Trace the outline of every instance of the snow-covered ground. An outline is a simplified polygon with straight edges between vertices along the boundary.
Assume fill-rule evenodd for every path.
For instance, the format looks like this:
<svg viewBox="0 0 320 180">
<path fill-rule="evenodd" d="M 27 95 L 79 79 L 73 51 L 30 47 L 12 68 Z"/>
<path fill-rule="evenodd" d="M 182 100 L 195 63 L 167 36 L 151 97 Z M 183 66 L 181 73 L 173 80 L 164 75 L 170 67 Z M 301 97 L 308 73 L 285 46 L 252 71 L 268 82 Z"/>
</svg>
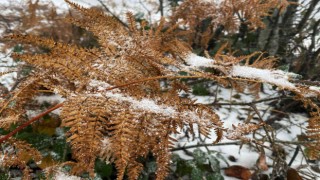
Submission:
<svg viewBox="0 0 320 180">
<path fill-rule="evenodd" d="M 305 133 L 308 117 L 307 119 L 307 114 L 291 113 L 286 117 L 276 122 L 279 129 L 275 130 L 275 141 L 283 147 L 287 155 L 286 158 L 286 162 L 289 163 L 297 146 L 294 142 L 298 142 L 297 136 Z M 215 151 L 219 152 L 228 160 L 231 156 L 237 161 L 228 161 L 228 164 L 221 161 L 221 167 L 225 168 L 229 165 L 238 165 L 243 166 L 252 170 L 256 167 L 256 163 L 259 157 L 259 153 L 253 146 L 245 145 L 241 146 L 236 143 L 240 141 L 229 140 L 225 138 L 216 145 L 199 148 L 206 153 L 207 148 L 211 151 Z M 249 110 L 254 113 L 250 106 L 232 106 L 226 105 L 218 108 L 214 108 L 216 112 L 224 123 L 224 128 L 232 128 L 233 125 L 243 124 L 246 119 L 247 119 Z M 254 101 L 254 96 L 249 93 L 241 93 L 220 87 L 217 96 L 192 96 L 193 99 L 197 100 L 196 103 L 207 104 L 213 103 L 215 98 L 219 99 L 219 103 L 229 103 L 230 99 L 234 103 L 249 103 Z M 202 141 L 200 142 L 199 138 L 193 139 L 195 140 L 185 138 L 183 132 L 175 137 L 180 141 L 175 145 L 178 147 L 188 146 L 200 144 L 212 144 L 215 137 L 215 132 L 212 132 L 212 139 L 208 139 L 201 137 Z M 320 177 L 317 173 L 311 170 L 304 155 L 300 151 L 291 166 L 293 168 L 302 170 Z M 270 108 L 269 102 L 256 103 L 257 108 L 263 116 L 263 120 L 266 120 L 271 117 L 272 107 Z M 270 98 L 279 96 L 278 95 L 277 91 L 273 90 L 270 85 L 264 84 L 265 93 L 259 93 L 260 99 Z M 272 151 L 264 147 L 267 163 L 270 168 L 263 173 L 270 174 L 272 171 L 273 160 Z M 188 156 L 182 151 L 175 151 L 179 156 L 185 159 L 191 159 L 192 157 Z M 256 132 L 256 138 L 260 138 L 266 134 L 262 128 Z M 251 122 L 259 123 L 257 115 L 255 115 Z M 267 140 L 262 144 L 267 147 L 271 147 L 269 142 Z M 225 176 L 223 177 L 227 180 L 232 180 L 237 178 Z M 229 98 L 236 94 L 241 98 Z M 193 152 L 196 148 L 191 148 L 187 151 Z M 212 91 L 216 92 L 216 87 L 212 86 Z M 253 135 L 248 135 L 247 138 L 253 139 Z M 231 145 L 234 141 L 235 145 Z"/>
</svg>

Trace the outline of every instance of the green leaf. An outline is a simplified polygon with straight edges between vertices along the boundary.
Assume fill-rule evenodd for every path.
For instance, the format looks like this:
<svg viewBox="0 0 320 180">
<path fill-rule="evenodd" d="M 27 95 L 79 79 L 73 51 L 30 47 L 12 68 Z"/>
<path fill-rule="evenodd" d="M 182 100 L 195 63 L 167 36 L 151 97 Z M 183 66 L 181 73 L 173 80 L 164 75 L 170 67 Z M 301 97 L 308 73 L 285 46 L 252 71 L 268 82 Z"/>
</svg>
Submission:
<svg viewBox="0 0 320 180">
<path fill-rule="evenodd" d="M 99 159 L 97 159 L 95 163 L 95 172 L 102 178 L 110 179 L 110 177 L 112 174 L 112 166 L 111 164 L 107 164 L 103 161 Z"/>
<path fill-rule="evenodd" d="M 9 174 L 5 173 L 1 171 L 0 172 L 0 180 L 8 180 L 10 178 Z"/>
<path fill-rule="evenodd" d="M 213 173 L 215 174 L 209 174 L 206 176 L 206 180 L 224 180 L 223 176 L 222 175 L 218 173 Z"/>
<path fill-rule="evenodd" d="M 210 93 L 206 87 L 202 84 L 198 84 L 198 85 L 193 86 L 193 91 L 191 92 L 195 95 L 202 96 L 206 96 L 210 94 Z"/>
<path fill-rule="evenodd" d="M 13 52 L 17 53 L 21 53 L 23 50 L 23 49 L 22 45 L 16 45 L 15 47 L 14 45 Z"/>
<path fill-rule="evenodd" d="M 211 169 L 215 172 L 220 172 L 220 163 L 218 159 L 214 156 L 213 155 L 209 155 L 208 158 L 210 165 Z"/>
<path fill-rule="evenodd" d="M 191 174 L 191 179 L 194 180 L 203 180 L 203 174 L 201 170 L 197 168 L 193 168 Z"/>
<path fill-rule="evenodd" d="M 202 151 L 199 149 L 195 149 L 193 152 L 193 156 L 196 163 L 199 164 L 205 164 L 207 161 L 206 153 Z"/>
<path fill-rule="evenodd" d="M 193 168 L 194 166 L 195 168 L 195 163 L 189 160 L 185 160 L 181 159 L 177 161 L 177 166 L 176 173 L 181 177 L 185 175 L 189 175 L 191 172 Z"/>
</svg>

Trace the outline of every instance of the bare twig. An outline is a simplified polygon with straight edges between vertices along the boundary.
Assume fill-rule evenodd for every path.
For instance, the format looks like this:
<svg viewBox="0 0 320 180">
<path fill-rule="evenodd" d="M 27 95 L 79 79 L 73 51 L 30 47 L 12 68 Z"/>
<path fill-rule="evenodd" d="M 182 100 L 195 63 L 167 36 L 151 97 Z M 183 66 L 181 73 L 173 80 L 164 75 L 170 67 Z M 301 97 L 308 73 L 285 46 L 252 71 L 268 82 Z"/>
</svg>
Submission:
<svg viewBox="0 0 320 180">
<path fill-rule="evenodd" d="M 289 168 L 291 166 L 297 156 L 300 149 L 300 147 L 298 144 L 297 147 L 296 146 L 295 151 L 289 163 L 288 164 Z"/>
<path fill-rule="evenodd" d="M 259 119 L 261 122 L 261 123 L 265 124 L 263 126 L 263 128 L 267 136 L 269 141 L 272 145 L 272 146 L 274 145 L 274 141 L 269 134 L 269 133 L 266 127 L 265 122 L 264 122 L 262 117 L 259 111 L 255 105 L 253 103 L 251 106 L 252 108 L 256 113 L 258 115 Z"/>
<path fill-rule="evenodd" d="M 183 150 L 192 148 L 205 147 L 216 146 L 233 145 L 240 145 L 244 142 L 240 141 L 236 141 L 232 142 L 220 143 L 215 144 L 211 143 L 201 144 L 186 146 L 174 148 L 171 149 L 172 152 L 175 151 Z M 275 143 L 289 144 L 298 145 L 302 145 L 310 143 L 309 141 L 286 141 L 278 140 L 274 140 Z M 261 145 L 261 144 L 254 141 L 251 142 L 253 142 L 257 144 L 257 145 Z M 265 145 L 264 147 L 266 148 Z M 268 149 L 270 149 L 269 147 Z"/>
<path fill-rule="evenodd" d="M 172 152 L 175 151 L 183 150 L 193 148 L 203 147 L 212 146 L 217 146 L 232 145 L 239 145 L 243 142 L 239 141 L 234 141 L 236 142 L 231 142 L 221 143 L 215 144 L 209 143 L 211 144 L 207 143 L 209 144 L 201 144 L 186 146 L 174 148 L 171 149 Z"/>
<path fill-rule="evenodd" d="M 292 97 L 287 97 L 283 95 L 281 96 L 275 97 L 262 99 L 260 100 L 249 102 L 238 102 L 222 103 L 216 102 L 209 104 L 211 105 L 215 105 L 219 106 L 219 105 L 223 106 L 223 105 L 227 106 L 231 105 L 246 106 L 251 106 L 252 104 L 256 104 L 265 102 L 275 100 L 285 99 L 289 99 Z"/>
</svg>

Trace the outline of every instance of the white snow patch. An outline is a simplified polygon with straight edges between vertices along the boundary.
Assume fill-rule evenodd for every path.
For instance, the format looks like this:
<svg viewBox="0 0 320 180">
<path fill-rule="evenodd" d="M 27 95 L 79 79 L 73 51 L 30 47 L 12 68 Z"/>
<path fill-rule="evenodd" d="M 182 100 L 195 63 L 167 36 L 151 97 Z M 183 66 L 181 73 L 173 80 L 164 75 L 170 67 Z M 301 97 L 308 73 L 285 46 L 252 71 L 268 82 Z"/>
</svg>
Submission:
<svg viewBox="0 0 320 180">
<path fill-rule="evenodd" d="M 314 86 L 310 86 L 309 89 L 311 90 L 320 91 L 320 87 Z"/>
<path fill-rule="evenodd" d="M 176 110 L 172 107 L 169 106 L 161 105 L 156 104 L 153 100 L 145 98 L 141 100 L 138 100 L 128 96 L 128 97 L 118 93 L 115 93 L 107 92 L 106 95 L 108 97 L 117 99 L 121 101 L 125 101 L 131 103 L 133 107 L 134 108 L 152 112 L 166 115 L 167 116 L 173 115 L 173 116 L 177 114 Z"/>
<path fill-rule="evenodd" d="M 231 73 L 231 76 L 238 77 L 254 79 L 273 84 L 283 88 L 292 89 L 296 89 L 295 85 L 287 80 L 289 79 L 289 78 L 286 72 L 279 70 L 258 69 L 256 68 L 244 66 L 240 66 L 236 65 L 238 66 L 233 66 Z"/>
<path fill-rule="evenodd" d="M 81 180 L 81 178 L 76 176 L 72 176 L 65 173 L 61 171 L 59 171 L 55 174 L 55 178 L 53 179 L 58 180 Z"/>
<path fill-rule="evenodd" d="M 65 101 L 65 97 L 64 99 L 61 95 L 55 94 L 56 95 L 46 96 L 39 96 L 35 97 L 35 99 L 38 103 L 42 104 L 43 103 L 48 103 L 52 104 L 56 103 L 60 103 L 64 101 Z"/>
<path fill-rule="evenodd" d="M 234 77 L 239 77 L 253 79 L 259 80 L 263 82 L 270 83 L 278 86 L 282 88 L 291 89 L 297 90 L 297 89 L 293 83 L 289 82 L 289 79 L 298 76 L 298 75 L 292 73 L 286 72 L 279 70 L 259 69 L 257 68 L 244 66 L 234 65 L 231 70 L 230 75 Z M 188 65 L 193 68 L 204 67 L 214 67 L 214 60 L 199 56 L 193 53 L 189 53 L 186 57 L 185 60 Z"/>
<path fill-rule="evenodd" d="M 186 57 L 185 61 L 186 61 L 187 64 L 193 67 L 212 67 L 214 62 L 214 60 L 199 56 L 193 53 L 189 53 Z"/>
</svg>

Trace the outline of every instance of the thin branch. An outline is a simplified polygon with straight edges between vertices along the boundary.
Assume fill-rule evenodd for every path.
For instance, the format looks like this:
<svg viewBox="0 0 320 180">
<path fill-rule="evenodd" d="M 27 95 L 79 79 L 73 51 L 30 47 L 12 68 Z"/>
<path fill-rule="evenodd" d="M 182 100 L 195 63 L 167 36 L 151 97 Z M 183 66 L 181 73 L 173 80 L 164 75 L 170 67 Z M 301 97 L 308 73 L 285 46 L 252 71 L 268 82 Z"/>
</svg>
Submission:
<svg viewBox="0 0 320 180">
<path fill-rule="evenodd" d="M 289 163 L 288 164 L 289 168 L 291 166 L 297 156 L 300 149 L 300 147 L 298 144 L 297 147 L 296 146 L 295 151 Z"/>
<path fill-rule="evenodd" d="M 215 144 L 211 143 L 201 144 L 185 146 L 181 147 L 173 148 L 171 150 L 172 152 L 182 150 L 193 148 L 203 147 L 208 146 L 216 146 L 233 145 L 240 145 L 244 143 L 241 141 L 235 141 L 233 142 L 219 143 Z M 309 141 L 286 141 L 278 140 L 274 140 L 274 142 L 278 143 L 289 144 L 298 145 L 302 145 L 310 143 Z M 262 144 L 258 143 L 256 144 L 260 145 Z M 253 140 L 252 142 L 254 142 Z"/>
<path fill-rule="evenodd" d="M 291 99 L 291 97 L 287 97 L 283 95 L 281 96 L 270 98 L 265 98 L 260 100 L 249 102 L 238 102 L 224 103 L 214 102 L 209 105 L 211 105 L 215 106 L 215 105 L 219 106 L 218 105 L 222 106 L 226 105 L 225 106 L 233 105 L 244 106 L 251 106 L 252 104 L 256 104 L 265 102 L 274 100 L 287 99 Z"/>
<path fill-rule="evenodd" d="M 17 128 L 6 135 L 4 137 L 0 138 L 0 144 L 8 139 L 29 125 L 36 121 L 42 117 L 59 108 L 63 106 L 63 103 L 59 103 L 61 104 L 58 104 L 44 112 L 40 114 L 33 118 L 21 125 Z"/>
<path fill-rule="evenodd" d="M 230 79 L 230 77 L 226 76 L 221 76 L 219 77 L 214 75 L 208 76 L 203 75 L 200 75 L 196 76 L 159 76 L 151 77 L 135 81 L 134 81 L 120 85 L 112 87 L 106 89 L 104 89 L 108 91 L 114 89 L 125 87 L 131 85 L 140 83 L 144 82 L 157 80 L 162 79 L 199 79 L 199 78 L 215 80 L 219 78 L 220 79 Z M 261 81 L 250 79 L 240 78 L 232 77 L 233 80 L 236 80 L 250 82 L 261 82 Z M 102 91 L 104 91 L 103 89 Z"/>
<path fill-rule="evenodd" d="M 209 144 L 201 144 L 186 146 L 174 148 L 171 149 L 172 152 L 182 150 L 193 148 L 203 147 L 210 146 L 217 146 L 232 145 L 239 145 L 243 142 L 239 141 L 234 141 L 236 142 L 231 142 L 221 143 L 215 144 L 209 143 L 211 144 L 207 143 Z"/>
<path fill-rule="evenodd" d="M 144 82 L 157 80 L 162 79 L 179 79 L 190 78 L 188 79 L 195 78 L 204 78 L 206 77 L 198 76 L 154 76 L 156 77 L 152 77 L 139 80 L 135 81 L 134 81 L 120 85 L 105 89 L 106 90 L 101 90 L 103 91 L 107 90 L 107 91 L 119 88 L 125 87 L 131 85 L 140 83 Z"/>
<path fill-rule="evenodd" d="M 320 81 L 316 81 L 304 80 L 292 80 L 293 83 L 297 83 L 310 86 L 320 86 Z M 320 52 L 320 47 L 319 49 L 319 54 Z"/>
<path fill-rule="evenodd" d="M 262 123 L 264 123 L 263 128 L 266 134 L 269 141 L 272 145 L 273 147 L 274 145 L 274 139 L 270 138 L 272 137 L 270 136 L 265 124 L 265 122 L 264 122 L 262 117 L 259 111 L 255 105 L 253 104 L 252 103 L 251 107 L 256 113 L 258 115 L 259 119 L 261 122 Z"/>
</svg>

